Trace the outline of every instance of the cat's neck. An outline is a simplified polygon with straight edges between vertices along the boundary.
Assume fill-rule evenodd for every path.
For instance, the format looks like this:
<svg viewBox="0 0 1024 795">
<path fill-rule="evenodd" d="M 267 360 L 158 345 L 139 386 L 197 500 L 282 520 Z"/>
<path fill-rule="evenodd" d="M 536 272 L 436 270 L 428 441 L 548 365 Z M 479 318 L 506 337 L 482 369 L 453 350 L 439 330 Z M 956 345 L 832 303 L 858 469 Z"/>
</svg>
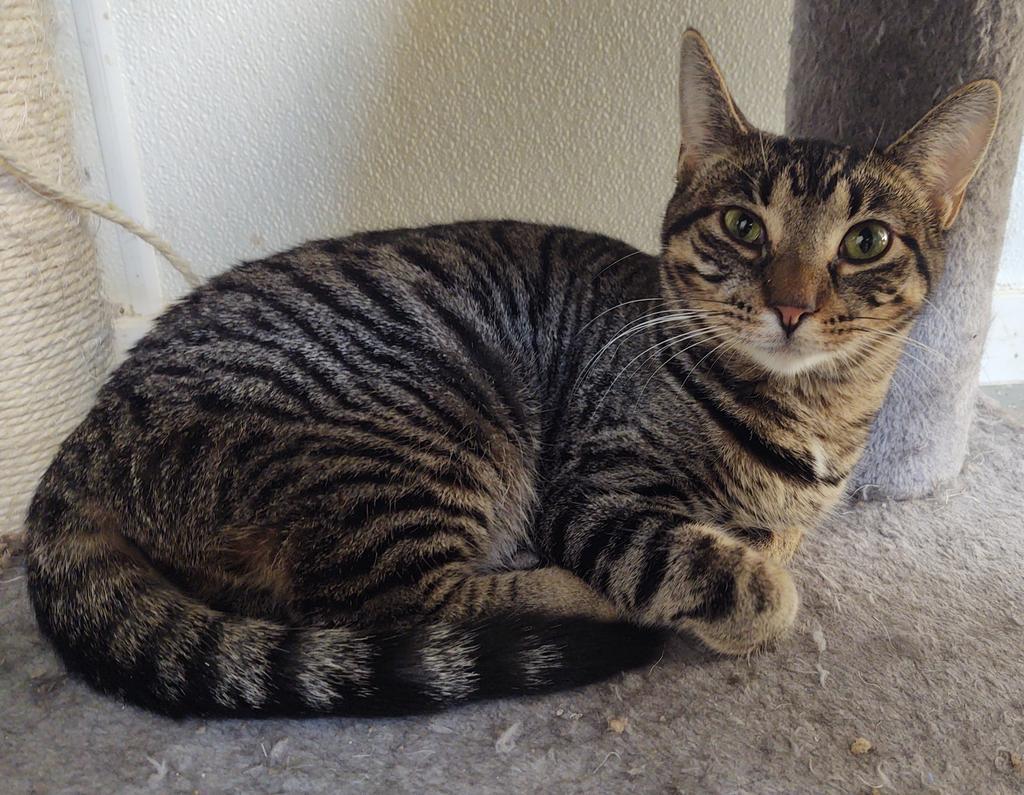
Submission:
<svg viewBox="0 0 1024 795">
<path fill-rule="evenodd" d="M 793 410 L 799 418 L 799 424 L 803 426 L 794 436 L 808 434 L 818 441 L 833 470 L 842 477 L 851 474 L 865 447 L 873 422 L 889 390 L 898 359 L 894 356 L 892 362 L 868 361 L 810 371 L 794 376 L 769 375 L 765 381 L 765 393 Z"/>
<path fill-rule="evenodd" d="M 787 376 L 766 373 L 767 391 L 780 399 L 787 396 L 799 405 L 812 410 L 819 409 L 829 414 L 840 414 L 854 418 L 874 415 L 880 408 L 890 387 L 892 378 L 899 360 L 897 348 L 893 355 L 884 359 L 874 358 L 868 353 L 848 361 L 828 362 L 793 376 Z"/>
<path fill-rule="evenodd" d="M 866 442 L 871 425 L 887 394 L 898 359 L 897 355 L 880 358 L 865 354 L 863 358 L 822 365 L 794 375 L 772 372 L 737 352 L 718 353 L 713 343 L 689 349 L 686 354 L 692 357 L 685 365 L 694 378 L 717 385 L 728 401 L 762 432 L 780 439 L 796 441 L 808 437 L 821 444 L 839 470 L 848 472 L 856 462 Z"/>
</svg>

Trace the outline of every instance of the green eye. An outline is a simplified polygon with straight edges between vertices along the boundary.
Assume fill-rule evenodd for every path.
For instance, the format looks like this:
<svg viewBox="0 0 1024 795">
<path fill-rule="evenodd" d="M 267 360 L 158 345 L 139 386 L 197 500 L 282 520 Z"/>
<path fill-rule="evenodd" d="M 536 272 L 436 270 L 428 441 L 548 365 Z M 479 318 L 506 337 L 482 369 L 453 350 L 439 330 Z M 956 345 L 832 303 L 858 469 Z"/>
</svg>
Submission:
<svg viewBox="0 0 1024 795">
<path fill-rule="evenodd" d="M 763 243 L 765 238 L 763 225 L 757 217 L 749 212 L 740 208 L 730 208 L 723 213 L 723 225 L 731 237 L 743 243 L 750 245 L 759 245 Z"/>
<path fill-rule="evenodd" d="M 868 221 L 857 225 L 850 229 L 844 238 L 840 248 L 840 255 L 850 260 L 863 262 L 876 259 L 888 250 L 890 239 L 889 228 L 877 221 Z"/>
</svg>

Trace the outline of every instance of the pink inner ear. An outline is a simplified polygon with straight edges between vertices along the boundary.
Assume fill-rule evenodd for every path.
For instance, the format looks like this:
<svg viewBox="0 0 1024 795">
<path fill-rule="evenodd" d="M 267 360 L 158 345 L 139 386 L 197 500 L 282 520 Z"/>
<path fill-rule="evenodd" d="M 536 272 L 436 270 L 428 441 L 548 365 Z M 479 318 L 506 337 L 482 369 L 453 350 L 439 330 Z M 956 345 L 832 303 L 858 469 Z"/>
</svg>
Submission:
<svg viewBox="0 0 1024 795">
<path fill-rule="evenodd" d="M 964 199 L 966 189 L 975 172 L 986 147 L 991 130 L 982 117 L 971 124 L 964 124 L 958 129 L 945 130 L 936 144 L 935 161 L 926 165 L 928 181 L 932 183 L 933 199 L 938 209 L 943 229 L 951 226 L 958 214 Z"/>
<path fill-rule="evenodd" d="M 678 170 L 684 171 L 697 165 L 702 158 L 733 143 L 736 136 L 746 132 L 742 116 L 734 107 L 723 78 L 706 45 L 700 37 L 688 35 L 684 40 L 681 55 L 679 86 L 680 120 L 682 143 Z"/>
<path fill-rule="evenodd" d="M 948 141 L 940 155 L 936 170 L 937 185 L 947 199 L 956 199 L 966 188 L 976 169 L 980 155 L 985 149 L 990 131 L 982 119 L 960 131 L 956 140 Z"/>
</svg>

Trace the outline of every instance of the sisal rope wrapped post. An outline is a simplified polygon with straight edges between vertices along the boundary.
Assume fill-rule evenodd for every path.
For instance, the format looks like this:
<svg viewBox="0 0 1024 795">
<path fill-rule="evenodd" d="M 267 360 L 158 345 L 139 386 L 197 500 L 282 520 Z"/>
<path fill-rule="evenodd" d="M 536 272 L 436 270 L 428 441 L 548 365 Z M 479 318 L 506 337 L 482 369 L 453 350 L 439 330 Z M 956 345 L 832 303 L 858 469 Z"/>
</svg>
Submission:
<svg viewBox="0 0 1024 795">
<path fill-rule="evenodd" d="M 60 443 L 86 413 L 108 368 L 111 351 L 111 323 L 109 307 L 102 296 L 95 250 L 82 213 L 39 192 L 5 168 L 0 170 L 0 538 L 18 532 L 37 482 Z M 79 180 L 73 153 L 68 102 L 57 75 L 50 35 L 50 16 L 43 0 L 0 0 L 0 148 L 9 160 L 51 184 L 74 191 Z"/>
</svg>

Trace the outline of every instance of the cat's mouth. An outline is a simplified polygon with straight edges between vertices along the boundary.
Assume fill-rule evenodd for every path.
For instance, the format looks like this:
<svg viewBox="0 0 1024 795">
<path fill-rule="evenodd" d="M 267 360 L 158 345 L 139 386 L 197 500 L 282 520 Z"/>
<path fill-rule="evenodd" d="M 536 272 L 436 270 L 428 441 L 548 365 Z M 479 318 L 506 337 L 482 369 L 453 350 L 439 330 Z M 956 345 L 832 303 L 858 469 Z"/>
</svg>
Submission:
<svg viewBox="0 0 1024 795">
<path fill-rule="evenodd" d="M 788 335 L 781 330 L 772 318 L 751 341 L 741 341 L 739 348 L 758 365 L 773 373 L 785 376 L 793 376 L 816 367 L 831 358 L 832 354 L 815 341 L 813 331 L 810 327 L 800 328 Z"/>
<path fill-rule="evenodd" d="M 824 362 L 831 357 L 830 353 L 814 346 L 807 346 L 790 340 L 774 348 L 749 345 L 745 345 L 744 349 L 748 356 L 765 369 L 777 374 L 787 376 L 793 376 L 811 369 Z"/>
</svg>

